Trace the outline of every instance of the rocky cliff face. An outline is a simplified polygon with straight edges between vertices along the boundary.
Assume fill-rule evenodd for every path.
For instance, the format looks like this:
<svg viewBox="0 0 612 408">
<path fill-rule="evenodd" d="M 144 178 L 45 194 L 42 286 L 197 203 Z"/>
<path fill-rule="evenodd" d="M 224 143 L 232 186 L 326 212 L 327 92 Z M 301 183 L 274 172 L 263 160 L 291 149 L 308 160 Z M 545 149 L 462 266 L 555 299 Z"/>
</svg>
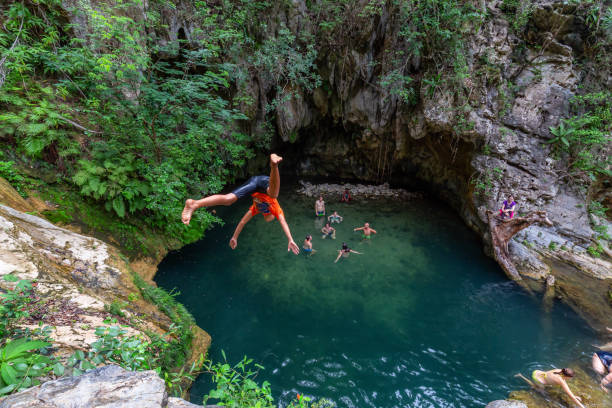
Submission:
<svg viewBox="0 0 612 408">
<path fill-rule="evenodd" d="M 0 204 L 0 277 L 10 274 L 20 279 L 27 279 L 35 282 L 35 295 L 38 299 L 39 316 L 32 316 L 28 323 L 34 329 L 40 323 L 53 328 L 49 335 L 53 339 L 54 353 L 59 357 L 66 357 L 76 350 L 89 350 L 90 344 L 98 339 L 95 332 L 97 326 L 106 326 L 104 319 L 112 316 L 108 311 L 108 306 L 115 302 L 124 306 L 120 323 L 126 325 L 127 335 L 140 335 L 146 338 L 148 333 L 165 334 L 172 323 L 169 317 L 143 298 L 133 279 L 129 265 L 117 249 L 99 240 L 58 227 L 43 219 Z M 195 326 L 192 353 L 188 365 L 201 354 L 205 354 L 210 342 L 210 336 Z M 0 179 L 0 203 L 9 202 L 20 208 L 30 205 Z M 5 290 L 16 283 L 0 279 L 0 290 Z"/>
</svg>

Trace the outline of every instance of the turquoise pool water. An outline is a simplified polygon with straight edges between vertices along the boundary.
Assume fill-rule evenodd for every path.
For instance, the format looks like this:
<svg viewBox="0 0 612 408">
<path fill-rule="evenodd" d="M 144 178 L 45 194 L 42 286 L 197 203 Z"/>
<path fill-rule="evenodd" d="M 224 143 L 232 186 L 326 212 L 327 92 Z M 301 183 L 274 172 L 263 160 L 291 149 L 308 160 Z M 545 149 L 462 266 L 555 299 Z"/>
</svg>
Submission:
<svg viewBox="0 0 612 408">
<path fill-rule="evenodd" d="M 507 279 L 499 267 L 483 254 L 479 238 L 462 223 L 451 209 L 430 198 L 406 202 L 376 201 L 328 205 L 328 210 L 337 210 L 345 219 L 337 228 L 337 240 L 323 240 L 320 233 L 321 223 L 314 216 L 314 200 L 292 197 L 284 189 L 280 200 L 297 244 L 301 245 L 306 234 L 312 234 L 316 254 L 310 256 L 287 254 L 286 241 L 277 222 L 267 223 L 259 215 L 245 227 L 234 252 L 227 246 L 236 224 L 251 203 L 245 201 L 216 209 L 226 224 L 209 231 L 204 239 L 169 255 L 160 265 L 156 280 L 160 286 L 181 291 L 179 298 L 213 339 L 210 357 L 219 362 L 223 349 L 231 362 L 238 362 L 245 354 L 266 367 L 257 379 L 270 381 L 276 399 L 282 407 L 297 393 L 332 399 L 339 407 L 480 407 L 492 400 L 506 397 L 509 390 L 523 387 L 513 374 L 562 366 L 581 357 L 587 359 L 595 335 L 569 308 L 557 303 L 550 314 L 544 311 L 539 299 L 531 297 Z M 201 397 L 211 388 L 205 375 L 199 377 L 191 391 L 192 402 L 201 403 Z M 367 221 L 379 233 L 370 241 L 364 242 L 351 230 Z M 342 241 L 362 253 L 333 263 Z"/>
</svg>

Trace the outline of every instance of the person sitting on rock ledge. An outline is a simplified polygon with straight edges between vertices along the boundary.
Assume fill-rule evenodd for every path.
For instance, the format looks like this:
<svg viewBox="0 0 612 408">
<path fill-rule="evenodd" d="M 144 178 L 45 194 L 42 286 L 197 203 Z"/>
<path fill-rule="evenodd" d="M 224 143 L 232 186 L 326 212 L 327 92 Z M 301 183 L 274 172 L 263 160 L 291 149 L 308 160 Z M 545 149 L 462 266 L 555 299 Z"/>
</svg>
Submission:
<svg viewBox="0 0 612 408">
<path fill-rule="evenodd" d="M 509 196 L 507 200 L 504 201 L 499 213 L 502 220 L 503 220 L 507 217 L 512 220 L 515 211 L 516 203 L 511 195 Z"/>
<path fill-rule="evenodd" d="M 535 370 L 533 371 L 532 376 L 533 381 L 526 378 L 521 374 L 516 374 L 515 377 L 521 378 L 531 386 L 537 390 L 542 390 L 544 386 L 553 385 L 559 385 L 571 399 L 576 404 L 580 407 L 585 408 L 581 401 L 580 397 L 574 395 L 570 389 L 565 379 L 570 379 L 574 377 L 574 371 L 570 368 L 564 368 L 562 369 L 556 369 L 547 371 Z"/>
<path fill-rule="evenodd" d="M 288 240 L 288 251 L 291 251 L 297 255 L 299 252 L 299 248 L 292 238 L 289 227 L 284 217 L 284 214 L 277 200 L 280 189 L 280 176 L 278 168 L 278 164 L 282 161 L 282 157 L 275 154 L 271 154 L 270 159 L 271 172 L 269 177 L 264 175 L 255 176 L 250 178 L 247 182 L 230 193 L 222 195 L 217 194 L 203 198 L 199 200 L 187 199 L 182 214 L 182 223 L 188 225 L 195 210 L 199 208 L 221 205 L 230 206 L 240 198 L 251 195 L 253 200 L 253 204 L 240 221 L 231 239 L 229 244 L 232 249 L 237 248 L 237 239 L 243 228 L 256 214 L 261 213 L 267 222 L 272 221 L 277 218 Z"/>
<path fill-rule="evenodd" d="M 338 214 L 337 211 L 335 211 L 329 216 L 328 217 L 328 221 L 331 223 L 340 223 L 343 221 L 343 217 Z"/>
<path fill-rule="evenodd" d="M 351 195 L 348 188 L 345 188 L 345 189 L 341 196 L 340 201 L 340 202 L 344 202 L 349 203 L 352 199 Z"/>
</svg>

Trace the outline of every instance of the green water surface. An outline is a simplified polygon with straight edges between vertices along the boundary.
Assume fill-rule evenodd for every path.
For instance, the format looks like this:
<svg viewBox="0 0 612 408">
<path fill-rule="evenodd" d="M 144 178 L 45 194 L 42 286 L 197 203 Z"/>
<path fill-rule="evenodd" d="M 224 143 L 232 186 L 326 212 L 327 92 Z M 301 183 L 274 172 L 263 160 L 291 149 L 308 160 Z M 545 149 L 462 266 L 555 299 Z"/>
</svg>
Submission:
<svg viewBox="0 0 612 408">
<path fill-rule="evenodd" d="M 562 366 L 579 358 L 587 359 L 595 336 L 569 308 L 557 303 L 550 314 L 544 311 L 538 298 L 532 298 L 507 279 L 499 267 L 483 254 L 481 242 L 448 207 L 432 199 L 406 201 L 383 200 L 340 204 L 328 196 L 328 210 L 337 210 L 345 219 L 337 228 L 337 240 L 321 239 L 321 219 L 314 219 L 314 200 L 295 196 L 283 189 L 280 200 L 296 242 L 301 246 L 305 234 L 313 234 L 314 256 L 288 254 L 287 243 L 278 222 L 267 223 L 259 215 L 245 227 L 234 252 L 227 246 L 236 224 L 251 203 L 247 200 L 216 209 L 226 224 L 208 232 L 204 239 L 169 255 L 161 264 L 156 280 L 160 286 L 181 291 L 178 298 L 194 315 L 199 325 L 213 336 L 210 358 L 220 362 L 222 349 L 233 363 L 247 355 L 267 368 L 257 378 L 270 381 L 279 406 L 283 406 L 298 393 L 331 399 L 340 407 L 481 407 L 491 400 L 505 398 L 510 390 L 523 387 L 513 374 Z M 211 388 L 206 375 L 199 376 L 191 391 L 192 402 L 201 403 L 201 397 Z M 379 233 L 370 241 L 364 241 L 352 229 L 367 221 Z M 362 253 L 333 263 L 342 241 Z"/>
</svg>

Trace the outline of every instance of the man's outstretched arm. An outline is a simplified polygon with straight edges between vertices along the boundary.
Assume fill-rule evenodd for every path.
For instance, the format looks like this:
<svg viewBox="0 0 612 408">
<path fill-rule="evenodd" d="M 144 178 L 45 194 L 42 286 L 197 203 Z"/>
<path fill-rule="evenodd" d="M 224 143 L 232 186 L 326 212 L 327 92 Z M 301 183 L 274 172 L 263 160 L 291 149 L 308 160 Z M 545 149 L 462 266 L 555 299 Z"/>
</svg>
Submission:
<svg viewBox="0 0 612 408">
<path fill-rule="evenodd" d="M 292 251 L 295 255 L 299 254 L 299 248 L 292 238 L 290 230 L 288 225 L 285 219 L 283 214 L 280 214 L 278 218 L 280 224 L 289 242 L 288 243 L 288 251 Z"/>
<path fill-rule="evenodd" d="M 237 246 L 237 240 L 243 228 L 253 217 L 251 213 L 250 209 L 249 209 L 238 224 L 229 244 L 232 249 L 235 249 Z"/>
</svg>

